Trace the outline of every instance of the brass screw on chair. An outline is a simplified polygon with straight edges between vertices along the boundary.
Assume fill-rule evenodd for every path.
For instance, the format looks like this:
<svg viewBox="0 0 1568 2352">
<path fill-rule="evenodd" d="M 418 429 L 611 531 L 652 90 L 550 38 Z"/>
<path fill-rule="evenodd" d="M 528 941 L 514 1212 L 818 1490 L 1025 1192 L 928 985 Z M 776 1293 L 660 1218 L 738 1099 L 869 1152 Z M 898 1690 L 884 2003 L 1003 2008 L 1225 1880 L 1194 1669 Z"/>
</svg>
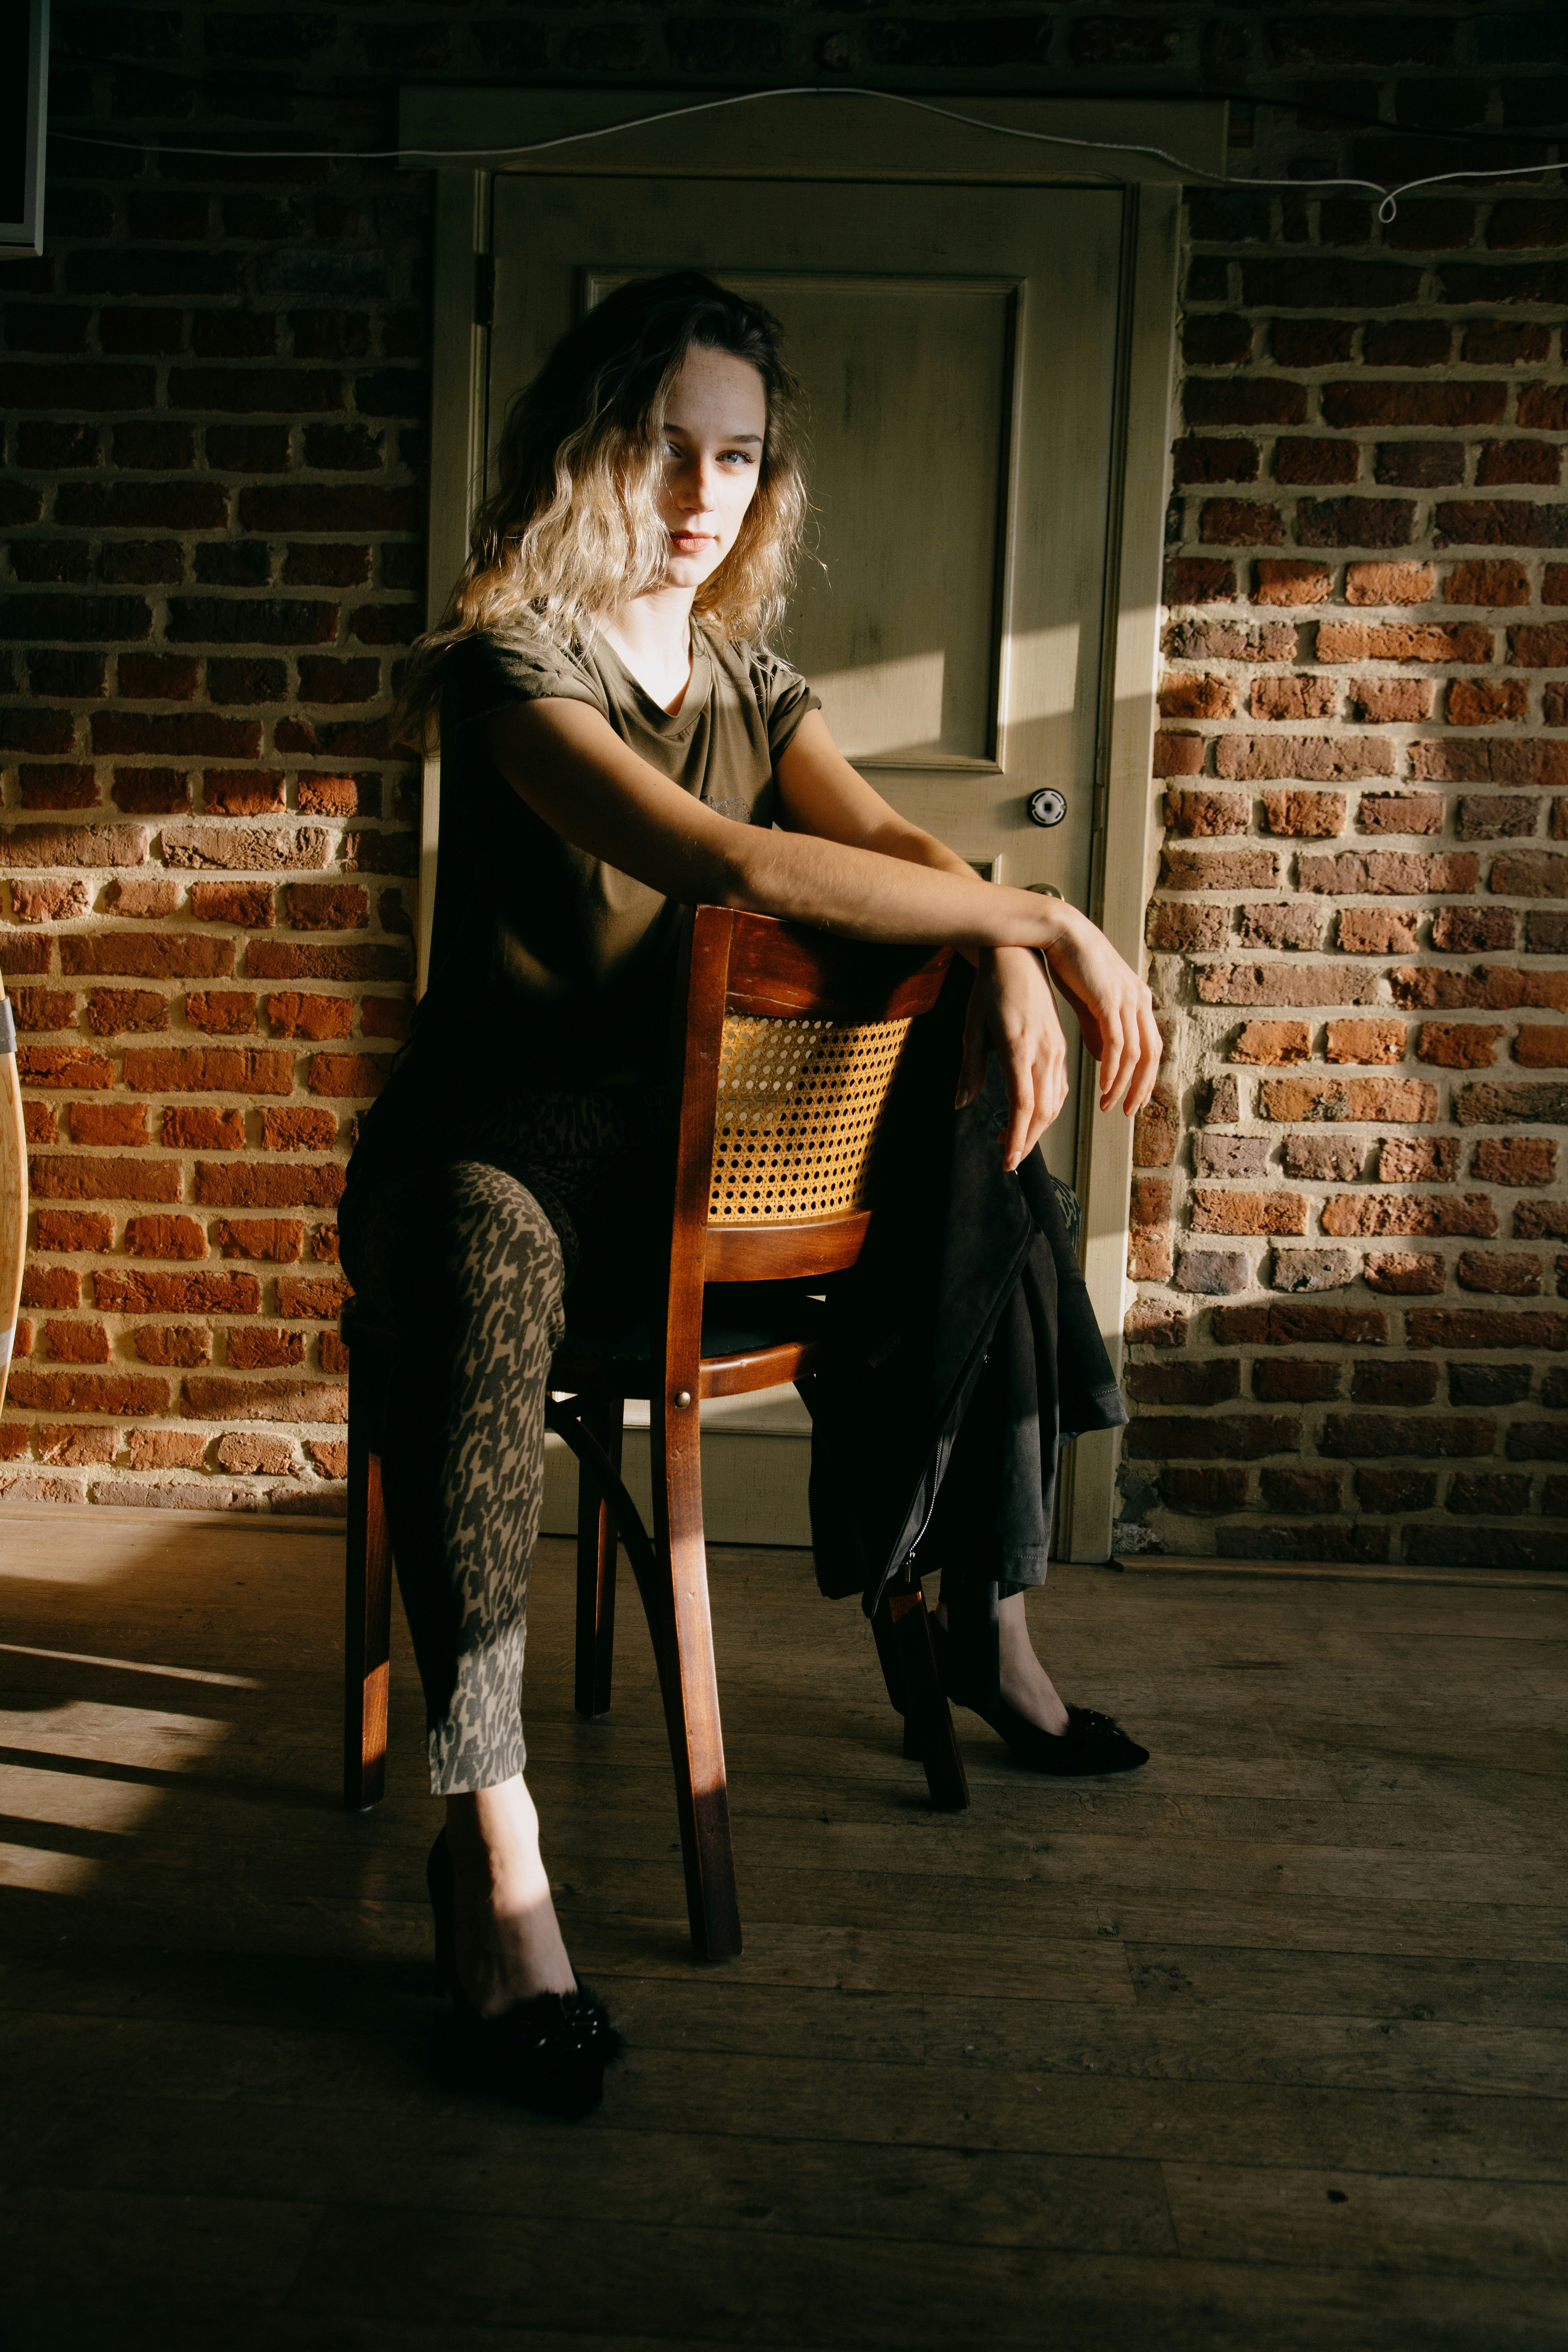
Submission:
<svg viewBox="0 0 1568 2352">
<path fill-rule="evenodd" d="M 674 1403 L 677 1409 L 685 1409 L 689 1407 L 692 1402 L 691 1391 L 683 1389 L 675 1393 Z"/>
</svg>

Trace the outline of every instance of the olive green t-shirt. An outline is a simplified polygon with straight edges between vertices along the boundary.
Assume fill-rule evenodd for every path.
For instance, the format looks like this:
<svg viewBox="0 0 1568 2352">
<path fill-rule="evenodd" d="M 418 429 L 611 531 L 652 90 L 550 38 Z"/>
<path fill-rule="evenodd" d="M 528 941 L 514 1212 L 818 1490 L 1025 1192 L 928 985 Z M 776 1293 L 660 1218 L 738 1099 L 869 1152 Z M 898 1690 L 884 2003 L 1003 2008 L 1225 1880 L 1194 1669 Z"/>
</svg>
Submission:
<svg viewBox="0 0 1568 2352">
<path fill-rule="evenodd" d="M 413 1055 L 452 1055 L 483 1087 L 582 1087 L 646 1082 L 661 1077 L 670 1015 L 680 909 L 672 900 L 565 841 L 504 781 L 489 754 L 483 721 L 512 702 L 559 697 L 592 705 L 633 751 L 709 807 L 734 822 L 770 826 L 776 808 L 775 764 L 805 714 L 821 705 L 796 671 L 762 646 L 727 641 L 694 622 L 691 677 L 679 712 L 665 713 L 601 637 L 585 652 L 565 653 L 534 631 L 472 637 L 449 654 L 441 705 L 442 779 L 438 861 L 428 986 L 416 1020 Z"/>
</svg>

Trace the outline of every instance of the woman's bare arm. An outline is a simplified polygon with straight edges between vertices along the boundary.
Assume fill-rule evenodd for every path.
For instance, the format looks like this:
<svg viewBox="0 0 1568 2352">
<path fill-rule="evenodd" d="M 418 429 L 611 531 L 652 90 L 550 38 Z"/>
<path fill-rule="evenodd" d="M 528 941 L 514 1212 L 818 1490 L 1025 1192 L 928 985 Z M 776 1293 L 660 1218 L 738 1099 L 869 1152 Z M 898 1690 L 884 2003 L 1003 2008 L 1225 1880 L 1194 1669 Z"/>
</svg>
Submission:
<svg viewBox="0 0 1568 2352">
<path fill-rule="evenodd" d="M 1106 1108 L 1123 1093 L 1133 1110 L 1152 1088 L 1159 1040 L 1151 1064 L 1138 1000 L 1148 994 L 1092 925 L 1061 902 L 984 882 L 938 844 L 941 864 L 917 860 L 893 842 L 919 833 L 888 812 L 887 847 L 867 846 L 819 834 L 740 825 L 712 812 L 636 756 L 593 708 L 561 697 L 509 707 L 488 722 L 489 748 L 502 775 L 546 823 L 574 845 L 677 900 L 744 908 L 870 942 L 1041 949 L 1063 979 L 1100 1061 L 1101 1097 Z M 785 773 L 798 769 L 793 741 L 780 760 L 780 777 L 792 823 L 800 820 Z"/>
</svg>

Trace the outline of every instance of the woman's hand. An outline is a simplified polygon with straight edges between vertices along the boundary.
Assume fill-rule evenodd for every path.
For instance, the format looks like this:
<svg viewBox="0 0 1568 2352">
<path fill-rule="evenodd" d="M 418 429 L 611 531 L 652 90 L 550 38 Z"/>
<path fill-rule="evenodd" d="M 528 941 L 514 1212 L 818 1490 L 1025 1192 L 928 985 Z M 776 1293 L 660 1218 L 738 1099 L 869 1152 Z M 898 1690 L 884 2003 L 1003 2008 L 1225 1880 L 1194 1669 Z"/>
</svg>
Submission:
<svg viewBox="0 0 1568 2352">
<path fill-rule="evenodd" d="M 1108 1110 L 1121 1098 L 1129 1117 L 1142 1109 L 1152 1094 L 1163 1050 L 1150 991 L 1096 927 L 1074 909 L 1064 906 L 1052 910 L 1059 916 L 1059 929 L 1044 949 L 1054 982 L 1074 1010 L 1089 1050 L 1100 1064 L 1100 1107 Z"/>
<path fill-rule="evenodd" d="M 1011 1114 L 1003 1144 L 1005 1165 L 1014 1171 L 1060 1112 L 1068 1095 L 1067 1046 L 1050 988 L 1038 956 L 1029 949 L 1004 948 L 981 951 L 968 1005 L 963 1055 L 955 1107 L 963 1108 L 977 1097 L 983 1087 L 988 1052 L 995 1054 L 1006 1084 Z"/>
</svg>

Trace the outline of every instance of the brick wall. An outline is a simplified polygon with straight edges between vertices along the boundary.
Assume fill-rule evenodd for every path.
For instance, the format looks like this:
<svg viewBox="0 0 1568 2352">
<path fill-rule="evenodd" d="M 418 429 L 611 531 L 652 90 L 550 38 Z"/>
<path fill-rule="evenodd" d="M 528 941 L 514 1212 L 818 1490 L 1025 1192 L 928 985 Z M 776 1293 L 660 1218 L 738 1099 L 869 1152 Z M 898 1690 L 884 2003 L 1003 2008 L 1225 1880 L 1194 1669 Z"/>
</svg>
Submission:
<svg viewBox="0 0 1568 2352">
<path fill-rule="evenodd" d="M 1554 1410 L 1568 1401 L 1568 1223 L 1558 1182 L 1568 940 L 1568 512 L 1561 488 L 1568 198 L 1512 187 L 1495 196 L 1441 189 L 1381 230 L 1360 197 L 1194 192 L 1185 294 L 1161 770 L 1168 841 L 1148 939 L 1172 1058 L 1139 1140 L 1123 1542 L 1245 1555 L 1563 1560 L 1568 1472 Z M 0 1483 L 15 1495 L 310 1510 L 341 1508 L 343 1393 L 333 1212 L 356 1114 L 378 1084 L 409 1008 L 415 777 L 382 729 L 395 660 L 422 615 L 428 181 L 381 163 L 131 154 L 55 139 L 45 260 L 3 265 L 5 572 L 0 683 L 0 965 L 20 1012 L 36 1200 L 23 1344 L 0 1432 Z M 1555 9 L 1211 5 L 689 8 L 355 3 L 302 11 L 137 3 L 57 12 L 56 131 L 240 146 L 385 147 L 398 77 L 713 83 L 863 78 L 906 89 L 1226 89 L 1273 101 L 1234 110 L 1234 172 L 1379 176 L 1530 160 L 1568 119 L 1568 47 Z M 1415 142 L 1354 124 L 1376 117 L 1424 127 Z M 1459 149 L 1447 134 L 1469 122 L 1503 143 Z"/>
</svg>

